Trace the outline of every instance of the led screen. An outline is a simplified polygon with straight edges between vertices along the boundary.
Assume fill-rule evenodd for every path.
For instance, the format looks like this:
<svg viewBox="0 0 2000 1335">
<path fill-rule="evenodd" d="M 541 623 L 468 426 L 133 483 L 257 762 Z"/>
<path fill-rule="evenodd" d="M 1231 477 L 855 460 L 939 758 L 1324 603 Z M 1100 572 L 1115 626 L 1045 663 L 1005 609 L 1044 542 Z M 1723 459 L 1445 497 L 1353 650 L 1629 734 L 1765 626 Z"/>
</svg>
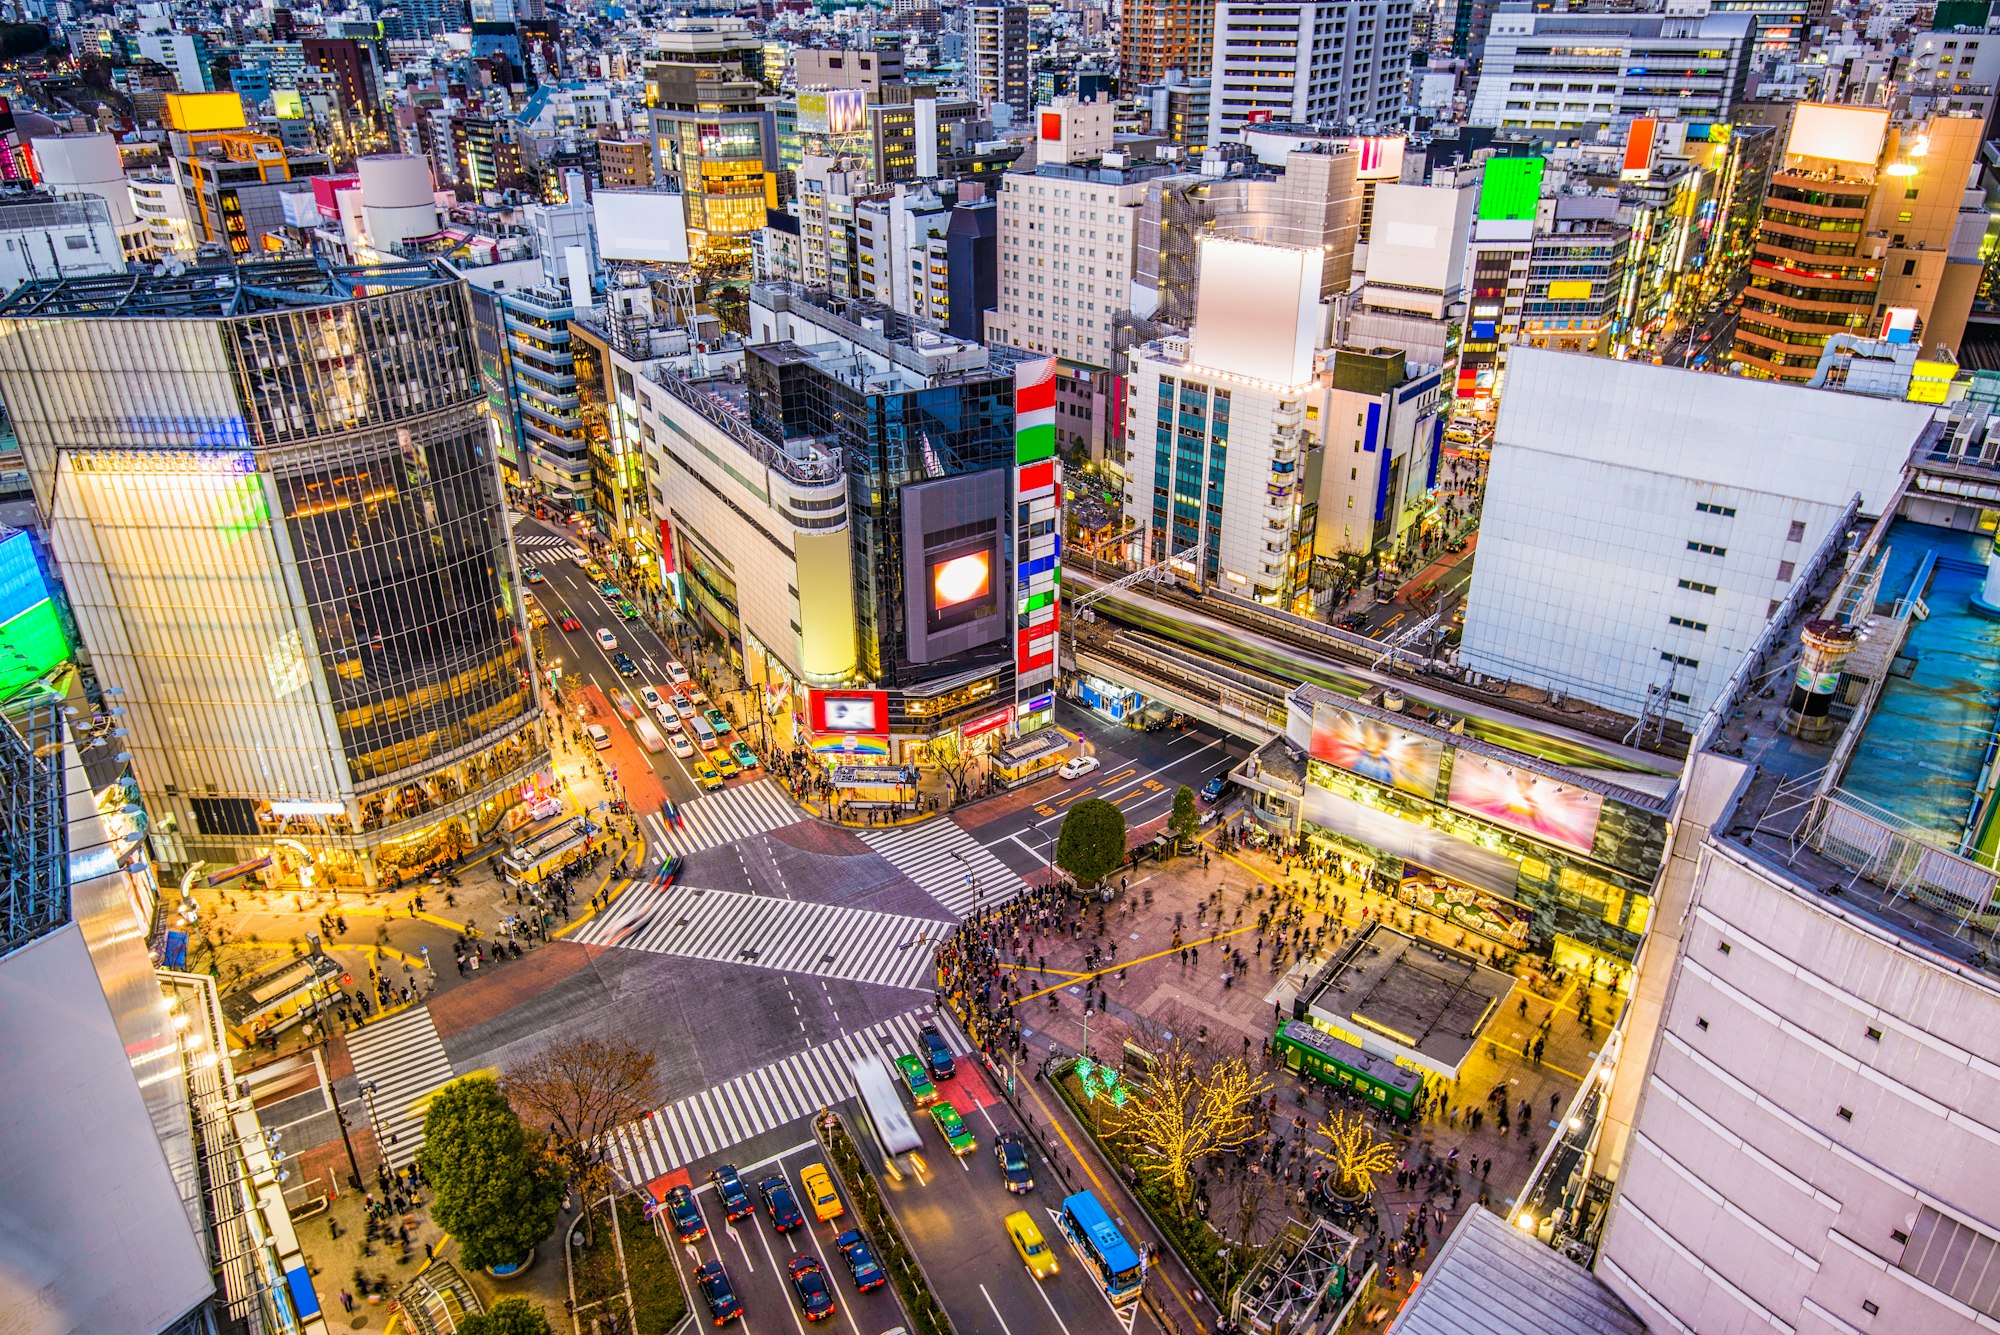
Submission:
<svg viewBox="0 0 2000 1335">
<path fill-rule="evenodd" d="M 939 610 L 948 609 L 985 596 L 991 588 L 991 563 L 989 551 L 980 551 L 936 562 L 932 568 L 932 604 Z"/>
<path fill-rule="evenodd" d="M 1493 158 L 1486 161 L 1478 201 L 1478 218 L 1490 221 L 1515 220 L 1532 220 L 1536 215 L 1545 165 L 1542 158 Z"/>
<path fill-rule="evenodd" d="M 1456 754 L 1447 798 L 1452 806 L 1557 845 L 1591 853 L 1603 798 L 1577 786 L 1561 783 L 1521 767 L 1510 766 L 1461 749 Z"/>
<path fill-rule="evenodd" d="M 884 692 L 813 690 L 809 701 L 814 731 L 821 733 L 878 733 L 887 731 L 887 696 Z"/>
<path fill-rule="evenodd" d="M 1443 751 L 1442 743 L 1368 717 L 1357 715 L 1327 701 L 1315 702 L 1310 748 L 1310 756 L 1377 782 L 1426 797 L 1434 797 Z"/>
</svg>

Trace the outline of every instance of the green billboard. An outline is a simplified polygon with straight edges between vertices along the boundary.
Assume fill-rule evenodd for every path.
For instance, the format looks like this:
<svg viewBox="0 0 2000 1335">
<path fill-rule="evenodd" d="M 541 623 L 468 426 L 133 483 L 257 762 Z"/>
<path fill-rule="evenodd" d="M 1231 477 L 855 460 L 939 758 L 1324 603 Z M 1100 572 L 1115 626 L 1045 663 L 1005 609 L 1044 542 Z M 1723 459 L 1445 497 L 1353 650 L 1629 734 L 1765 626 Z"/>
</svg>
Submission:
<svg viewBox="0 0 2000 1335">
<path fill-rule="evenodd" d="M 1490 158 L 1485 163 L 1478 203 L 1478 218 L 1485 221 L 1532 220 L 1535 216 L 1545 165 L 1540 157 L 1516 158 Z"/>
</svg>

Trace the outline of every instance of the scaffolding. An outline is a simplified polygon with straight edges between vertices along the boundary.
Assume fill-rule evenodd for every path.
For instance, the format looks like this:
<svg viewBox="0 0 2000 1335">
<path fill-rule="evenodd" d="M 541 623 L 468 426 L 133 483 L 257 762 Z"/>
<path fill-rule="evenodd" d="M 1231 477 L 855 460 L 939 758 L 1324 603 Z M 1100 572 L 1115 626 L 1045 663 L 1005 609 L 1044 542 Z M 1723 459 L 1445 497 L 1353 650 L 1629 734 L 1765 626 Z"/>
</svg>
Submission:
<svg viewBox="0 0 2000 1335">
<path fill-rule="evenodd" d="M 29 709 L 13 720 L 13 726 L 0 725 L 0 859 L 5 865 L 4 884 L 0 884 L 0 953 L 8 952 L 69 922 L 70 912 L 67 825 L 63 777 L 63 721 L 58 706 L 46 705 Z"/>
<path fill-rule="evenodd" d="M 1288 1222 L 1280 1236 L 1266 1249 L 1234 1296 L 1232 1316 L 1243 1328 L 1269 1335 L 1285 1335 L 1309 1329 L 1313 1323 L 1337 1310 L 1348 1297 L 1353 1258 L 1358 1242 L 1353 1234 L 1321 1217 L 1308 1226 L 1295 1220 Z"/>
</svg>

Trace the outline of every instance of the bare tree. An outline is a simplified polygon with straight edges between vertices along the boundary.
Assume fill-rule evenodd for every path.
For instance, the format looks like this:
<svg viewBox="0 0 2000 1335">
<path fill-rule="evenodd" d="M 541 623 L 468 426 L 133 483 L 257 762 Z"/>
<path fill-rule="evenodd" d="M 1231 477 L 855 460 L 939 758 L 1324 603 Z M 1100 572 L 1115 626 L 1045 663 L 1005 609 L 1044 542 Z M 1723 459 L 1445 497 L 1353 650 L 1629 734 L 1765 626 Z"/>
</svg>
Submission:
<svg viewBox="0 0 2000 1335">
<path fill-rule="evenodd" d="M 503 1073 L 500 1089 L 529 1125 L 545 1125 L 549 1152 L 564 1166 L 586 1201 L 610 1188 L 610 1169 L 603 1142 L 614 1128 L 649 1114 L 661 1100 L 655 1054 L 622 1039 L 591 1036 L 552 1041 Z"/>
</svg>

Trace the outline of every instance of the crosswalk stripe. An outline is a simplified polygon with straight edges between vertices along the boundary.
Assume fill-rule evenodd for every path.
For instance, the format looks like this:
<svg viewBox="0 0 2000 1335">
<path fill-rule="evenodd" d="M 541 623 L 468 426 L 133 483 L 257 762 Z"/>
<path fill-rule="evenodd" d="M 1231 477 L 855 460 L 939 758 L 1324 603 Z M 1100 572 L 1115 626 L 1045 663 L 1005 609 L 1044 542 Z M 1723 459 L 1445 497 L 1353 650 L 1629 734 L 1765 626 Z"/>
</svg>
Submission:
<svg viewBox="0 0 2000 1335">
<path fill-rule="evenodd" d="M 889 829 L 863 830 L 858 832 L 864 842 L 956 917 L 966 917 L 974 908 L 1005 903 L 1027 890 L 1025 882 L 978 841 L 948 818 L 937 817 L 918 825 Z M 974 877 L 972 884 L 967 883 L 968 872 Z"/>
<path fill-rule="evenodd" d="M 917 990 L 926 989 L 933 947 L 951 927 L 944 920 L 676 884 L 659 891 L 643 885 L 628 890 L 610 913 L 586 924 L 569 938 L 575 942 L 765 968 L 790 973 Z"/>
<path fill-rule="evenodd" d="M 722 1157 L 733 1147 L 854 1095 L 850 1064 L 861 1057 L 879 1055 L 885 1062 L 916 1049 L 919 1020 L 930 1012 L 922 1007 L 815 1045 L 713 1087 L 692 1093 L 657 1109 L 607 1139 L 606 1145 L 623 1177 L 638 1186 L 679 1168 Z"/>
<path fill-rule="evenodd" d="M 677 809 L 682 825 L 671 828 L 655 817 L 656 836 L 670 851 L 685 855 L 793 824 L 805 818 L 802 812 L 773 780 L 758 779 L 742 785 L 705 794 L 678 805 Z"/>
<path fill-rule="evenodd" d="M 416 1007 L 350 1032 L 346 1041 L 357 1078 L 375 1085 L 368 1101 L 380 1126 L 375 1129 L 385 1142 L 379 1147 L 390 1166 L 399 1168 L 411 1162 L 422 1147 L 424 1108 L 428 1096 L 456 1075 L 426 1007 Z"/>
</svg>

